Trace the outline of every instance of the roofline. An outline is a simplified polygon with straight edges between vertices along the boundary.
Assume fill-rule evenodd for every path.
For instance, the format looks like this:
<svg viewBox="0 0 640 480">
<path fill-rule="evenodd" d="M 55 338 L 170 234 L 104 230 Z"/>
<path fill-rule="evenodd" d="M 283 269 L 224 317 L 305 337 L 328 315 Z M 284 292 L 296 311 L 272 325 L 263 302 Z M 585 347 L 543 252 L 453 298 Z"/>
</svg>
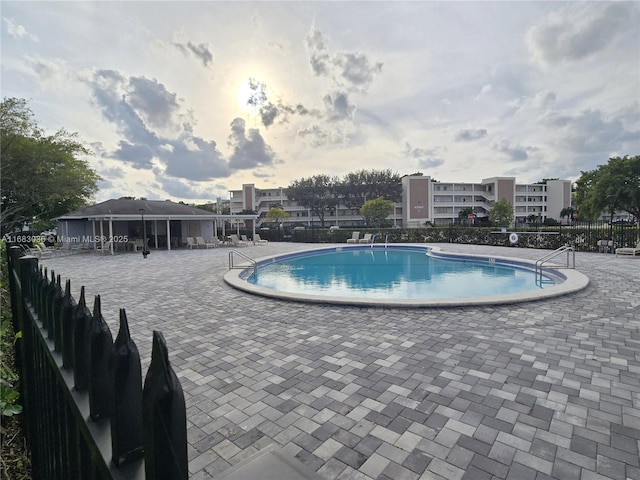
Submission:
<svg viewBox="0 0 640 480">
<path fill-rule="evenodd" d="M 148 214 L 144 215 L 146 219 L 153 220 L 217 220 L 221 219 L 238 220 L 256 220 L 259 216 L 258 214 L 248 215 L 235 215 L 213 214 L 207 215 L 171 214 Z M 143 216 L 140 214 L 99 214 L 95 215 L 65 215 L 52 219 L 57 221 L 72 220 L 139 220 Z"/>
</svg>

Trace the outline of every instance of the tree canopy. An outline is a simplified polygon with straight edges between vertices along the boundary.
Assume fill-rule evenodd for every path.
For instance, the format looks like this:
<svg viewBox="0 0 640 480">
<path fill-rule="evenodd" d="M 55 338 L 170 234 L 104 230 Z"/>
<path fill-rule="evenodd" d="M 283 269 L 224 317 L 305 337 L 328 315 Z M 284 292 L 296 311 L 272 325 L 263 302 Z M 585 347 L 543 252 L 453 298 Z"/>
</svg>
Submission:
<svg viewBox="0 0 640 480">
<path fill-rule="evenodd" d="M 266 214 L 265 218 L 269 220 L 279 224 L 281 219 L 282 220 L 289 218 L 291 215 L 279 206 L 272 206 Z"/>
<path fill-rule="evenodd" d="M 327 175 L 317 175 L 291 182 L 287 190 L 287 198 L 310 210 L 319 219 L 324 227 L 326 214 L 340 204 L 344 205 L 350 208 L 362 207 L 368 199 L 375 199 L 379 197 L 388 198 L 391 202 L 400 201 L 402 196 L 402 187 L 400 175 L 389 170 L 360 170 L 346 174 L 342 180 L 337 177 L 331 177 Z"/>
<path fill-rule="evenodd" d="M 402 197 L 402 190 L 401 177 L 387 168 L 386 170 L 363 170 L 347 173 L 337 187 L 342 199 L 342 203 L 349 207 L 360 207 L 369 199 L 374 199 L 381 197 L 388 199 L 394 202 L 400 201 Z"/>
<path fill-rule="evenodd" d="M 18 230 L 25 222 L 33 228 L 47 228 L 53 218 L 83 207 L 98 190 L 97 183 L 100 178 L 84 159 L 78 158 L 91 153 L 79 139 L 77 134 L 61 129 L 52 135 L 46 135 L 38 126 L 25 99 L 5 98 L 0 106 L 0 141 L 1 145 L 0 172 L 2 180 L 1 196 L 2 234 Z"/>
<path fill-rule="evenodd" d="M 310 177 L 292 181 L 287 190 L 287 195 L 288 199 L 296 202 L 300 205 L 310 210 L 313 215 L 317 216 L 320 220 L 322 228 L 324 227 L 326 214 L 338 205 L 339 201 L 339 195 L 338 188 L 339 180 L 335 177 L 320 174 Z"/>
<path fill-rule="evenodd" d="M 576 181 L 574 200 L 578 210 L 579 217 L 583 219 L 594 220 L 604 213 L 623 210 L 640 220 L 640 156 L 611 157 L 606 165 L 599 165 L 596 169 L 581 173 L 581 177 Z"/>
<path fill-rule="evenodd" d="M 494 224 L 498 226 L 505 227 L 509 225 L 513 222 L 514 217 L 514 213 L 513 206 L 504 198 L 499 200 L 492 203 L 489 213 L 489 220 Z"/>
<path fill-rule="evenodd" d="M 360 208 L 360 213 L 363 217 L 367 226 L 381 227 L 387 218 L 393 211 L 394 207 L 394 203 L 381 197 L 375 199 L 369 200 Z"/>
</svg>

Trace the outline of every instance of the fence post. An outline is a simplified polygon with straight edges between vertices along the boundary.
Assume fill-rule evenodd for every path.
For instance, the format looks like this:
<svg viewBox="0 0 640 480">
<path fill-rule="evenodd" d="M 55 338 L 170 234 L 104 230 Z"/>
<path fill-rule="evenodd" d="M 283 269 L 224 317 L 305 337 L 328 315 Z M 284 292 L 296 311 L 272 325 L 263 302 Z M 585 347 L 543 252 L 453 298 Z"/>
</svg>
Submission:
<svg viewBox="0 0 640 480">
<path fill-rule="evenodd" d="M 57 275 L 52 308 L 52 320 L 54 336 L 54 349 L 57 353 L 62 351 L 62 326 L 61 328 L 62 321 L 61 314 L 63 301 L 64 297 L 61 286 L 61 276 Z"/>
<path fill-rule="evenodd" d="M 113 374 L 114 388 L 113 414 L 111 420 L 112 460 L 118 467 L 142 457 L 144 453 L 143 443 L 142 410 L 142 376 L 139 352 L 135 343 L 131 338 L 125 310 L 120 308 L 120 327 L 113 347 L 113 353 L 110 360 L 110 366 Z"/>
<path fill-rule="evenodd" d="M 71 295 L 71 287 L 70 280 L 66 279 L 65 292 L 62 301 L 61 313 L 60 314 L 61 318 L 60 323 L 61 327 L 62 347 L 63 368 L 68 369 L 73 368 L 73 330 L 74 312 L 77 308 L 77 304 Z"/>
<path fill-rule="evenodd" d="M 45 319 L 43 313 L 43 307 L 45 295 L 46 288 L 48 285 L 48 281 L 47 277 L 48 271 L 46 267 L 43 269 L 42 265 L 40 265 L 39 275 L 38 280 L 35 287 L 36 288 L 35 295 L 36 299 L 35 303 L 34 308 L 39 319 L 42 324 L 43 328 L 46 328 Z"/>
<path fill-rule="evenodd" d="M 74 384 L 76 390 L 87 390 L 90 380 L 90 353 L 89 349 L 91 313 L 86 305 L 85 298 L 85 287 L 82 285 L 80 296 L 76 310 L 74 314 L 73 346 Z"/>
<path fill-rule="evenodd" d="M 95 295 L 94 307 L 90 322 L 90 335 L 88 339 L 90 356 L 90 373 L 89 392 L 90 418 L 95 421 L 109 417 L 112 412 L 113 384 L 112 377 L 109 371 L 109 359 L 112 353 L 113 343 L 112 335 L 101 313 L 101 306 L 100 295 Z"/>
<path fill-rule="evenodd" d="M 51 280 L 49 284 L 46 296 L 45 311 L 45 316 L 47 320 L 47 339 L 55 339 L 55 330 L 54 315 L 56 291 L 57 286 L 55 272 L 51 269 Z"/>
<path fill-rule="evenodd" d="M 146 480 L 186 480 L 188 476 L 187 441 L 186 436 L 186 414 L 184 396 L 179 380 L 169 363 L 166 343 L 161 332 L 154 331 L 151 363 L 146 375 L 143 392 L 144 437 L 145 465 Z"/>
</svg>

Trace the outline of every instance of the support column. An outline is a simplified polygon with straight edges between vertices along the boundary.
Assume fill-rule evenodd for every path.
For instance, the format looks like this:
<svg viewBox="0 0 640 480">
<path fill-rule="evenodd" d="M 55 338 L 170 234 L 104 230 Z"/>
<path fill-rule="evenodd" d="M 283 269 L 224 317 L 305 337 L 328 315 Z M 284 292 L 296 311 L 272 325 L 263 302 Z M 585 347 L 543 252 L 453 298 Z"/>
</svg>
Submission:
<svg viewBox="0 0 640 480">
<path fill-rule="evenodd" d="M 155 241 L 155 245 L 156 251 L 158 248 L 158 242 L 157 225 L 157 220 L 154 220 L 154 231 Z"/>
<path fill-rule="evenodd" d="M 167 240 L 167 250 L 171 250 L 171 238 L 170 225 L 170 221 L 168 218 L 166 221 Z"/>
<path fill-rule="evenodd" d="M 109 238 L 113 239 L 112 240 L 110 244 L 110 251 L 111 255 L 114 255 L 114 246 L 113 237 L 114 239 L 113 230 L 113 221 L 110 217 L 109 222 Z"/>
</svg>

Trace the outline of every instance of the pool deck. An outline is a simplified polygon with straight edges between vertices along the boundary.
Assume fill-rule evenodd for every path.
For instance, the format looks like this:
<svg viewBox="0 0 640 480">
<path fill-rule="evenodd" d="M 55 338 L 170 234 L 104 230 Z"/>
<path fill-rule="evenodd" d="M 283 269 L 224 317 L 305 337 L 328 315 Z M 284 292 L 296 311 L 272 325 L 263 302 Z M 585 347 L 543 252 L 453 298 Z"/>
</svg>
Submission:
<svg viewBox="0 0 640 480">
<path fill-rule="evenodd" d="M 43 259 L 42 264 L 71 280 L 74 297 L 85 284 L 89 302 L 100 293 L 104 316 L 115 337 L 119 308 L 126 308 L 132 336 L 138 345 L 145 373 L 150 360 L 152 330 L 162 331 L 168 344 L 170 361 L 183 386 L 187 408 L 190 479 L 204 479 L 218 476 L 267 448 L 279 447 L 323 479 L 470 479 L 640 480 L 640 257 L 577 252 L 576 268 L 590 278 L 589 287 L 572 295 L 516 305 L 414 309 L 389 309 L 297 303 L 254 296 L 231 288 L 221 279 L 228 266 L 228 247 L 206 250 L 153 251 L 145 261 L 140 253 L 109 255 L 79 254 Z M 439 244 L 443 251 L 537 259 L 549 251 L 472 245 Z M 310 248 L 308 244 L 272 243 L 240 249 L 252 258 Z"/>
</svg>

